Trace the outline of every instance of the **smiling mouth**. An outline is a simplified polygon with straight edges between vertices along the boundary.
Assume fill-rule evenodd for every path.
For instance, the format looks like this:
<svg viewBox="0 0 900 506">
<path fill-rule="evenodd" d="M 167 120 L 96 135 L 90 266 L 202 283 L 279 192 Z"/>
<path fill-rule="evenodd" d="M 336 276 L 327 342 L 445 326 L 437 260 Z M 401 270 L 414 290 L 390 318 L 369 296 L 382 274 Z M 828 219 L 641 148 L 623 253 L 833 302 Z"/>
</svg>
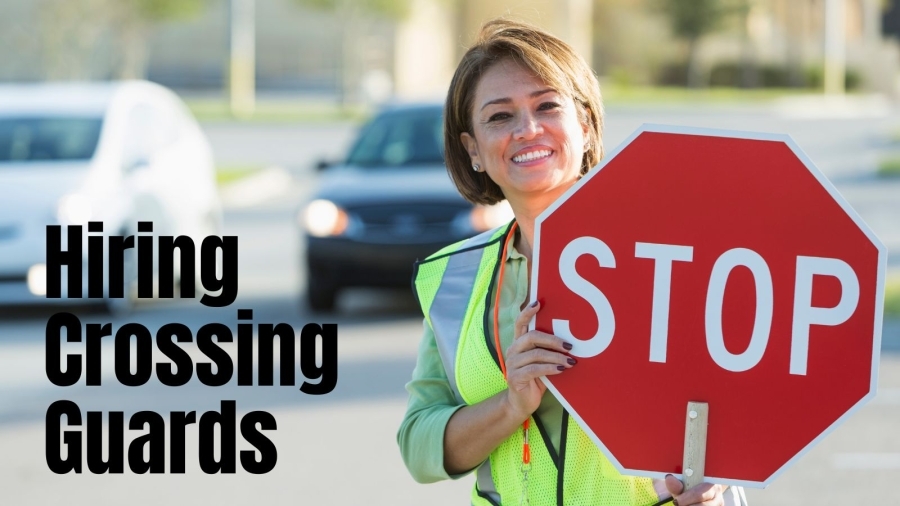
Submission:
<svg viewBox="0 0 900 506">
<path fill-rule="evenodd" d="M 537 150 L 513 157 L 512 160 L 517 163 L 527 162 L 542 159 L 550 156 L 553 152 L 550 150 Z"/>
</svg>

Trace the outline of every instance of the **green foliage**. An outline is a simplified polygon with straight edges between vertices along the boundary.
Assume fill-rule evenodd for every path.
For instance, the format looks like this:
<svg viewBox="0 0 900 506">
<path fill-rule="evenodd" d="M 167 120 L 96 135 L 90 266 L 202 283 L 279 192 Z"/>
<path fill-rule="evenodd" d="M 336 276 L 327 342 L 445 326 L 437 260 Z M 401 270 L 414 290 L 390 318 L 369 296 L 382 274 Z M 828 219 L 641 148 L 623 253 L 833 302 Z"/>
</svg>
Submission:
<svg viewBox="0 0 900 506">
<path fill-rule="evenodd" d="M 655 4 L 663 14 L 667 17 L 673 33 L 676 37 L 690 40 L 698 38 L 718 28 L 729 10 L 722 0 L 656 0 Z"/>
<path fill-rule="evenodd" d="M 294 0 L 299 4 L 316 9 L 341 12 L 361 12 L 385 17 L 393 19 L 403 19 L 408 13 L 410 8 L 411 0 Z"/>
<path fill-rule="evenodd" d="M 807 67 L 804 71 L 804 75 L 807 86 L 820 89 L 824 87 L 824 67 L 821 65 Z M 854 69 L 847 68 L 845 72 L 845 90 L 853 90 L 859 88 L 862 83 L 862 78 L 860 73 Z"/>
<path fill-rule="evenodd" d="M 125 0 L 125 2 L 134 4 L 134 7 L 142 18 L 152 21 L 156 21 L 176 19 L 183 19 L 198 15 L 206 6 L 209 0 Z"/>
<path fill-rule="evenodd" d="M 614 85 L 622 87 L 628 87 L 635 84 L 636 80 L 631 71 L 627 68 L 623 66 L 614 66 L 609 69 L 608 76 Z"/>
<path fill-rule="evenodd" d="M 286 99 L 276 100 L 258 100 L 253 114 L 247 117 L 235 117 L 232 112 L 228 100 L 217 98 L 213 99 L 185 99 L 186 104 L 196 118 L 201 122 L 228 122 L 235 121 L 259 123 L 310 123 L 349 122 L 360 123 L 369 118 L 370 112 L 363 107 L 357 107 L 349 108 L 340 106 L 331 102 Z"/>
<path fill-rule="evenodd" d="M 823 70 L 821 65 L 808 67 L 802 70 L 800 78 L 797 83 L 791 82 L 791 69 L 786 65 L 768 63 L 758 64 L 754 63 L 752 70 L 756 73 L 756 82 L 750 87 L 779 87 L 783 88 L 793 86 L 811 89 L 821 89 L 823 85 Z M 745 84 L 742 80 L 745 71 L 744 64 L 734 61 L 724 61 L 715 64 L 711 69 L 709 85 L 714 86 L 741 86 Z M 848 68 L 845 73 L 845 90 L 852 91 L 858 89 L 862 83 L 861 74 L 856 69 Z M 663 77 L 670 77 L 664 73 Z M 669 84 L 682 84 L 680 83 L 665 83 Z"/>
<path fill-rule="evenodd" d="M 877 173 L 879 176 L 886 177 L 896 177 L 900 176 L 900 157 L 895 156 L 882 159 L 878 164 Z"/>
<path fill-rule="evenodd" d="M 217 166 L 216 171 L 216 181 L 219 186 L 225 186 L 260 172 L 265 167 L 254 165 L 236 165 L 234 166 Z"/>
<path fill-rule="evenodd" d="M 887 281 L 885 289 L 884 315 L 892 317 L 900 317 L 900 276 L 889 277 Z"/>
</svg>

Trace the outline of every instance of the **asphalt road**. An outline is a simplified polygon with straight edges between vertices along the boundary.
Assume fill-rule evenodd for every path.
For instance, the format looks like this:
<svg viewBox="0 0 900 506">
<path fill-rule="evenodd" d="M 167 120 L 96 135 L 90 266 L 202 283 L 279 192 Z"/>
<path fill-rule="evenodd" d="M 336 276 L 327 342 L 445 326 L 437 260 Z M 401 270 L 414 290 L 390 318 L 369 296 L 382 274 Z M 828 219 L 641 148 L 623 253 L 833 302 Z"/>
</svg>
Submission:
<svg viewBox="0 0 900 506">
<path fill-rule="evenodd" d="M 325 396 L 307 396 L 294 387 L 203 386 L 195 380 L 181 388 L 164 387 L 155 380 L 135 389 L 114 382 L 112 342 L 102 346 L 103 387 L 55 387 L 44 377 L 44 327 L 52 312 L 44 309 L 0 312 L 0 452 L 0 504 L 182 504 L 466 504 L 472 478 L 424 486 L 412 482 L 401 463 L 393 436 L 405 409 L 404 384 L 411 374 L 422 321 L 408 292 L 354 291 L 342 298 L 340 314 L 324 315 L 307 312 L 302 303 L 303 273 L 299 260 L 303 245 L 296 235 L 295 212 L 316 183 L 311 161 L 319 155 L 335 156 L 349 140 L 353 126 L 270 126 L 221 124 L 205 126 L 221 164 L 251 163 L 284 166 L 292 176 L 291 184 L 274 189 L 260 204 L 227 211 L 225 233 L 238 235 L 240 248 L 240 290 L 238 300 L 228 308 L 208 309 L 196 303 L 155 302 L 139 306 L 134 313 L 120 317 L 76 309 L 83 322 L 110 322 L 114 329 L 128 322 L 139 322 L 152 331 L 169 322 L 186 323 L 194 332 L 209 321 L 235 325 L 237 308 L 253 309 L 254 323 L 287 323 L 299 330 L 306 323 L 339 323 L 339 378 L 335 391 Z M 278 465 L 270 474 L 255 476 L 240 470 L 233 476 L 207 476 L 198 467 L 196 428 L 187 431 L 186 475 L 154 475 L 56 475 L 48 470 L 44 457 L 44 415 L 50 403 L 60 399 L 74 400 L 83 410 L 124 410 L 126 418 L 137 411 L 218 410 L 221 399 L 235 399 L 239 416 L 251 410 L 266 410 L 274 415 L 279 427 L 271 436 L 278 450 Z M 873 176 L 878 158 L 900 148 L 890 137 L 900 123 L 900 116 L 870 106 L 828 110 L 791 103 L 763 108 L 613 108 L 607 112 L 606 143 L 609 149 L 625 138 L 642 122 L 790 133 L 894 252 L 900 250 L 900 180 L 886 181 Z M 782 505 L 892 504 L 896 501 L 900 465 L 900 321 L 890 321 L 885 325 L 879 396 L 821 442 L 767 489 L 748 491 L 751 504 Z M 900 256 L 891 257 L 892 268 L 900 267 Z M 238 435 L 237 450 L 249 448 Z M 79 352 L 77 345 L 70 344 L 63 350 Z"/>
</svg>

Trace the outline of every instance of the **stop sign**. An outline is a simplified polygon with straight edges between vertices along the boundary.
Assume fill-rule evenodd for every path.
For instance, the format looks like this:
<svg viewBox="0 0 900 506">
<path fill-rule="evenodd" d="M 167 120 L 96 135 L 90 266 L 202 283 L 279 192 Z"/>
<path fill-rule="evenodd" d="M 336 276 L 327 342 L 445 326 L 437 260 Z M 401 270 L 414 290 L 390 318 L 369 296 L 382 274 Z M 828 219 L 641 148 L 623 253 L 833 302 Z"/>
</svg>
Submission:
<svg viewBox="0 0 900 506">
<path fill-rule="evenodd" d="M 696 401 L 709 403 L 706 480 L 737 485 L 764 486 L 876 393 L 887 250 L 788 136 L 645 125 L 536 220 L 532 297 L 543 302 L 533 327 L 570 340 L 579 365 L 544 381 L 623 474 L 657 477 L 681 474 L 687 402 Z"/>
</svg>

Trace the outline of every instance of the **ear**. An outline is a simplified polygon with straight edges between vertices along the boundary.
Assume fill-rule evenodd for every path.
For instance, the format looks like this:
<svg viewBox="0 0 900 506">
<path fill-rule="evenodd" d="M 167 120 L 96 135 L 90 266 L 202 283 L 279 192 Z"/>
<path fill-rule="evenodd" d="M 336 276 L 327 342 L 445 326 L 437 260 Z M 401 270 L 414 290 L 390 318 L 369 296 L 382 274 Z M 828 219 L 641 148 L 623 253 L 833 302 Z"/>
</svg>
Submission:
<svg viewBox="0 0 900 506">
<path fill-rule="evenodd" d="M 481 165 L 480 158 L 478 154 L 478 149 L 477 142 L 473 136 L 466 132 L 460 133 L 460 139 L 462 143 L 469 155 L 471 160 L 471 164 L 476 164 Z"/>
</svg>

